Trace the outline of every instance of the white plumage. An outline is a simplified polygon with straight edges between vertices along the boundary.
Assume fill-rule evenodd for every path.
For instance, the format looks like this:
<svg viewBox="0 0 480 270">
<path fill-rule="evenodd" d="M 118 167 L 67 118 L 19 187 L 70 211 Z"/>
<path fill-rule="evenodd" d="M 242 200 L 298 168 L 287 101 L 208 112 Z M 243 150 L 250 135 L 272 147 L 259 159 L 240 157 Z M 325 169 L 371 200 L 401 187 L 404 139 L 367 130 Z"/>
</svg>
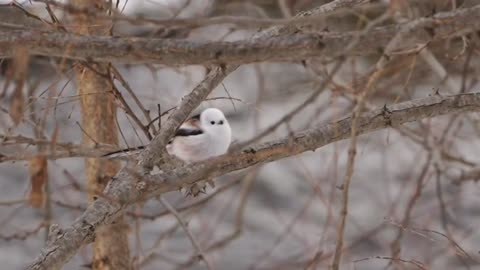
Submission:
<svg viewBox="0 0 480 270">
<path fill-rule="evenodd" d="M 205 110 L 198 116 L 191 118 L 182 125 L 172 140 L 167 146 L 168 153 L 186 162 L 194 162 L 206 159 L 226 153 L 231 143 L 231 128 L 223 112 L 215 108 L 209 108 Z"/>
<path fill-rule="evenodd" d="M 187 163 L 199 161 L 223 154 L 227 152 L 231 142 L 231 128 L 225 116 L 221 110 L 214 108 L 209 108 L 204 110 L 201 114 L 193 116 L 184 123 L 181 126 L 176 132 L 174 136 L 166 147 L 168 153 Z M 103 156 L 111 158 L 121 157 L 139 153 L 145 146 L 138 147 L 121 150 L 109 153 Z"/>
<path fill-rule="evenodd" d="M 192 117 L 182 124 L 166 147 L 168 153 L 187 163 L 195 162 L 207 159 L 216 156 L 224 154 L 227 152 L 231 142 L 231 128 L 225 116 L 221 110 L 214 108 L 209 108 L 204 110 L 201 114 Z M 196 196 L 201 192 L 205 192 L 206 187 L 205 183 L 197 183 L 185 187 L 186 194 Z M 145 146 L 140 146 L 133 149 L 126 149 L 103 155 L 109 158 L 135 154 L 140 150 L 145 148 Z M 210 178 L 205 181 L 214 187 L 213 181 Z"/>
</svg>

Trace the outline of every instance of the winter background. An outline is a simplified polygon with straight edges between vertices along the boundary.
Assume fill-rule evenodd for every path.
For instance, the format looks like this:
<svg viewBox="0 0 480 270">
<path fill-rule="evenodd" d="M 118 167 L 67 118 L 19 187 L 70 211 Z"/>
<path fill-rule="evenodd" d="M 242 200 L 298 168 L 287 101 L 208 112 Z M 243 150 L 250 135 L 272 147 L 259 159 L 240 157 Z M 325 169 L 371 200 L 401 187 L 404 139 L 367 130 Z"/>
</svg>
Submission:
<svg viewBox="0 0 480 270">
<path fill-rule="evenodd" d="M 401 259 L 420 261 L 431 269 L 479 269 L 480 235 L 478 231 L 480 192 L 475 181 L 456 183 L 454 177 L 467 168 L 464 164 L 436 157 L 423 178 L 422 193 L 414 204 L 409 228 L 399 228 L 428 157 L 428 149 L 395 129 L 385 129 L 359 137 L 357 156 L 350 194 L 349 213 L 345 238 L 348 249 L 344 252 L 343 269 L 385 269 L 390 261 L 375 256 L 391 256 L 391 247 L 399 230 L 403 231 Z M 199 201 L 227 184 L 229 188 L 218 193 L 205 204 L 182 213 L 192 232 L 204 248 L 235 232 L 242 196 L 247 191 L 240 229 L 234 240 L 206 254 L 216 269 L 311 269 L 308 263 L 318 256 L 317 269 L 326 269 L 335 247 L 336 230 L 341 204 L 341 185 L 344 176 L 349 141 L 341 141 L 304 154 L 230 174 L 216 180 L 216 188 L 197 198 L 186 198 L 177 192 L 168 194 L 167 199 L 177 207 Z M 232 97 L 242 101 L 223 99 L 203 102 L 200 109 L 213 106 L 223 109 L 232 126 L 235 140 L 242 141 L 251 138 L 275 122 L 306 99 L 323 78 L 299 63 L 277 62 L 243 65 L 212 92 L 211 97 Z M 33 231 L 43 220 L 45 211 L 31 207 L 22 200 L 27 196 L 30 186 L 27 162 L 0 162 L 0 260 L 2 269 L 23 269 L 39 252 L 45 241 L 44 230 L 22 236 L 22 232 Z M 154 255 L 138 269 L 206 269 L 201 262 L 184 265 L 195 254 L 190 242 L 172 215 L 164 215 L 152 220 L 129 218 L 131 258 Z M 154 113 L 158 105 L 165 110 L 176 105 L 206 74 L 203 66 L 169 67 L 158 65 L 118 65 L 119 69 L 144 105 Z M 283 14 L 275 0 L 236 1 L 131 0 L 120 4 L 126 14 L 157 18 L 187 18 L 226 15 L 282 18 Z M 334 78 L 336 85 L 328 87 L 319 98 L 289 122 L 262 140 L 266 141 L 314 125 L 323 124 L 349 115 L 353 107 L 347 86 L 353 87 L 377 60 L 378 56 L 352 57 Z M 464 58 L 449 62 L 439 55 L 450 75 L 447 79 L 439 77 L 423 59 L 419 58 L 407 84 L 408 72 L 393 72 L 380 81 L 376 94 L 369 102 L 372 107 L 430 95 L 437 89 L 444 94 L 459 92 Z M 82 132 L 76 123 L 81 121 L 73 73 L 57 74 L 47 58 L 36 57 L 31 63 L 28 84 L 39 83 L 37 95 L 45 90 L 58 92 L 64 87 L 55 116 L 50 109 L 47 119 L 47 132 L 51 135 L 56 125 L 60 128 L 59 141 L 81 143 Z M 440 117 L 406 125 L 414 133 L 433 149 L 441 148 L 475 164 L 479 163 L 478 114 Z M 53 200 L 76 208 L 64 207 L 57 203 L 52 204 L 54 222 L 66 226 L 79 216 L 86 204 L 84 163 L 82 158 L 66 158 L 48 161 L 49 182 Z M 175 38 L 234 41 L 252 36 L 258 30 L 224 25 L 214 25 L 180 33 L 169 33 Z M 10 89 L 0 101 L 0 134 L 33 136 L 32 127 L 24 122 L 15 128 L 6 110 L 9 106 Z M 135 132 L 131 121 L 119 109 L 118 120 L 127 143 L 121 140 L 123 145 L 142 145 L 149 141 L 140 133 Z M 114 26 L 118 35 L 153 36 L 163 35 L 155 26 L 134 25 L 122 22 Z M 15 8 L 3 6 L 0 10 L 0 21 L 40 26 Z M 91 260 L 91 247 L 84 247 L 63 269 L 83 269 Z M 165 211 L 160 202 L 153 199 L 144 204 L 132 207 L 131 211 L 151 216 Z M 349 15 L 327 21 L 330 32 L 352 27 L 355 21 Z M 36 152 L 35 147 L 22 145 L 5 146 L 0 143 L 0 154 Z M 299 9 L 307 9 L 326 1 L 291 1 Z M 50 104 L 46 93 L 35 101 L 37 110 L 44 111 Z M 389 5 L 390 1 L 374 1 L 367 6 L 374 11 Z M 451 237 L 470 257 L 466 256 L 447 238 L 430 230 L 446 234 L 445 223 Z M 422 1 L 426 5 L 434 2 L 448 12 L 450 1 Z M 439 146 L 437 142 L 449 124 L 447 144 Z M 29 5 L 26 0 L 25 5 L 39 14 L 46 15 L 40 4 Z M 478 87 L 473 77 L 468 77 L 469 91 L 476 91 Z M 471 61 L 472 75 L 478 68 L 478 54 Z M 402 264 L 396 269 L 418 269 L 415 265 Z M 439 198 L 439 188 L 446 207 L 442 213 Z M 72 181 L 80 185 L 80 189 L 72 188 Z M 125 95 L 129 104 L 135 104 L 129 96 Z M 0 85 L 4 85 L 6 78 L 2 75 Z M 409 98 L 404 94 L 408 87 Z"/>
</svg>

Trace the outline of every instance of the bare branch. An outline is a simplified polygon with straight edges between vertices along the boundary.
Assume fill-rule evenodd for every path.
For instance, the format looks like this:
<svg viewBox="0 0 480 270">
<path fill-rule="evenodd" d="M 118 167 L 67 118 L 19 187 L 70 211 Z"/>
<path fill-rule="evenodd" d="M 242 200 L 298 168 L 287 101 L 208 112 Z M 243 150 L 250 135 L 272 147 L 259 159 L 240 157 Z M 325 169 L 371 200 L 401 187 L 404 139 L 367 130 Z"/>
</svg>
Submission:
<svg viewBox="0 0 480 270">
<path fill-rule="evenodd" d="M 165 19 L 147 18 L 143 16 L 128 16 L 114 11 L 113 16 L 109 16 L 99 12 L 91 8 L 78 8 L 72 5 L 50 0 L 33 0 L 39 2 L 55 6 L 71 14 L 80 14 L 87 15 L 100 20 L 110 21 L 114 22 L 123 21 L 136 25 L 140 25 L 150 24 L 159 27 L 184 28 L 191 28 L 223 24 L 231 24 L 239 27 L 252 28 L 290 25 L 291 26 L 300 26 L 305 24 L 317 22 L 325 18 L 319 16 L 311 17 L 313 15 L 329 13 L 344 7 L 348 7 L 368 1 L 369 0 L 337 0 L 308 11 L 302 12 L 293 19 L 288 19 L 258 18 L 242 16 L 220 16 L 205 18 L 171 18 Z"/>
<path fill-rule="evenodd" d="M 343 119 L 323 126 L 316 127 L 282 138 L 246 149 L 241 152 L 221 156 L 189 166 L 178 168 L 169 173 L 163 173 L 155 175 L 141 175 L 130 173 L 124 170 L 116 177 L 112 179 L 105 191 L 103 196 L 99 198 L 70 226 L 64 230 L 60 236 L 44 248 L 38 258 L 27 269 L 59 269 L 75 254 L 80 247 L 93 241 L 95 232 L 100 226 L 110 223 L 130 204 L 161 194 L 178 189 L 181 184 L 192 183 L 208 178 L 220 176 L 233 171 L 247 168 L 260 163 L 270 162 L 307 151 L 311 151 L 331 143 L 347 138 L 351 135 L 352 117 Z M 437 95 L 383 107 L 361 115 L 357 119 L 357 136 L 384 128 L 393 127 L 409 122 L 418 121 L 426 118 L 455 113 L 476 111 L 480 110 L 480 93 L 471 93 L 443 97 Z"/>
<path fill-rule="evenodd" d="M 83 60 L 94 59 L 98 62 L 131 63 L 156 63 L 170 65 L 183 65 L 194 64 L 211 65 L 227 63 L 232 64 L 238 64 L 265 61 L 298 61 L 305 58 L 317 56 L 337 56 L 342 54 L 345 43 L 358 35 L 358 32 L 301 34 L 227 42 L 194 41 L 165 39 L 137 38 L 114 38 L 98 36 L 82 36 L 73 34 L 45 31 L 11 30 L 0 32 L 0 57 L 8 57 L 12 56 L 16 44 L 23 44 L 32 55 L 44 55 Z M 461 9 L 450 12 L 439 13 L 433 16 L 416 20 L 408 23 L 408 39 L 402 41 L 403 50 L 419 43 L 424 44 L 437 40 L 460 36 L 480 28 L 480 4 L 471 8 Z M 399 24 L 374 29 L 366 35 L 362 36 L 356 47 L 352 50 L 352 54 L 359 55 L 378 53 L 378 49 L 384 47 L 404 25 Z"/>
<path fill-rule="evenodd" d="M 204 80 L 194 88 L 192 92 L 182 98 L 181 102 L 177 109 L 169 116 L 167 121 L 162 128 L 162 132 L 155 137 L 147 147 L 143 154 L 141 161 L 141 165 L 145 168 L 152 168 L 154 164 L 158 162 L 163 156 L 165 147 L 168 141 L 173 135 L 179 126 L 186 120 L 189 115 L 211 92 L 227 75 L 235 70 L 238 66 L 221 66 L 211 69 Z"/>
<path fill-rule="evenodd" d="M 162 132 L 154 138 L 143 153 L 139 164 L 145 169 L 153 168 L 153 164 L 158 164 L 165 155 L 165 146 L 176 130 L 185 120 L 188 116 L 211 92 L 219 84 L 232 72 L 236 70 L 240 65 L 230 62 L 227 67 L 221 61 L 219 66 L 209 70 L 205 79 L 193 89 L 191 93 L 183 98 L 181 103 L 178 107 L 169 117 Z M 281 30 L 282 34 L 287 34 L 295 30 L 294 26 L 288 24 L 282 27 L 273 27 L 259 33 L 249 40 L 251 43 L 267 37 L 272 37 L 277 35 Z M 333 7 L 323 11 L 317 8 L 315 11 L 308 14 L 300 13 L 294 18 L 305 17 L 315 14 L 317 15 L 335 10 Z M 345 2 L 342 7 L 352 6 L 363 1 L 353 0 L 336 0 L 332 2 Z M 219 56 L 216 52 L 214 57 L 218 58 Z"/>
<path fill-rule="evenodd" d="M 162 197 L 161 196 L 160 201 L 165 208 L 167 208 L 170 213 L 175 216 L 175 217 L 182 228 L 187 235 L 195 249 L 196 249 L 196 253 L 197 253 L 195 257 L 199 258 L 204 261 L 208 269 L 211 270 L 213 269 L 205 254 L 205 253 L 195 237 L 192 233 L 188 228 L 188 226 L 183 220 L 179 213 L 170 205 L 167 200 Z"/>
</svg>

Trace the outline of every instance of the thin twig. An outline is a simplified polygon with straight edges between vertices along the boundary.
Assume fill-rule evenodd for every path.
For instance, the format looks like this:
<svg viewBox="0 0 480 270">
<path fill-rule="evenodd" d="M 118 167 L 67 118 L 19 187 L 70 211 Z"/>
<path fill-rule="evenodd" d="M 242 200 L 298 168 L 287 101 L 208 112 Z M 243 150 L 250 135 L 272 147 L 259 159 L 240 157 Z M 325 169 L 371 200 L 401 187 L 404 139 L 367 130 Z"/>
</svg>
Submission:
<svg viewBox="0 0 480 270">
<path fill-rule="evenodd" d="M 197 253 L 198 259 L 203 260 L 209 270 L 213 270 L 213 269 L 207 258 L 200 245 L 196 239 L 190 231 L 178 212 L 162 197 L 160 197 L 160 201 L 164 207 L 174 215 L 180 225 L 190 240 L 195 249 Z"/>
</svg>

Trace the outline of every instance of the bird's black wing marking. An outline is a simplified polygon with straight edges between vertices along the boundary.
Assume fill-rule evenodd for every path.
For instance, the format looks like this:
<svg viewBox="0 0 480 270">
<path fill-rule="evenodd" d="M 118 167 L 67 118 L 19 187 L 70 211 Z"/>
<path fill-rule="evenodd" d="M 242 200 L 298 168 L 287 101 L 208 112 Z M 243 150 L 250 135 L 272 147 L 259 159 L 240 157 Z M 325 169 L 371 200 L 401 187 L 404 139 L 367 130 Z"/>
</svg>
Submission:
<svg viewBox="0 0 480 270">
<path fill-rule="evenodd" d="M 191 136 L 203 134 L 203 131 L 200 129 L 189 129 L 181 128 L 176 131 L 175 136 Z"/>
<path fill-rule="evenodd" d="M 179 136 L 180 137 L 192 136 L 197 135 L 203 134 L 203 130 L 199 129 L 191 129 L 181 128 L 177 130 L 173 138 L 172 137 L 168 143 L 169 144 L 171 144 L 175 137 Z"/>
</svg>

